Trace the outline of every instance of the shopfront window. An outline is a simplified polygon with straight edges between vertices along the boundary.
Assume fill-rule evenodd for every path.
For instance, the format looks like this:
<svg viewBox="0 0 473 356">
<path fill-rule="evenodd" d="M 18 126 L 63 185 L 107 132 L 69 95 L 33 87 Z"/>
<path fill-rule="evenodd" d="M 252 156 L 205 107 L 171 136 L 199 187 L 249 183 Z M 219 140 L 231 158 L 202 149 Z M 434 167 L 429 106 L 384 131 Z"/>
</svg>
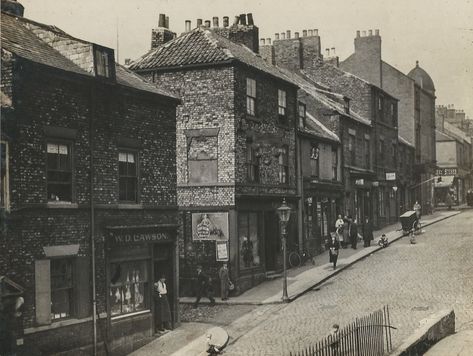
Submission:
<svg viewBox="0 0 473 356">
<path fill-rule="evenodd" d="M 148 291 L 149 285 L 149 279 L 147 265 L 147 261 L 142 260 L 140 261 L 129 261 L 112 263 L 110 268 L 111 274 L 109 293 L 111 315 L 116 316 L 145 310 L 149 309 Z"/>
<path fill-rule="evenodd" d="M 67 258 L 65 259 L 54 259 L 50 261 L 51 294 L 51 319 L 53 320 L 62 319 L 70 317 L 73 303 L 72 299 L 73 295 L 72 260 Z"/>
<path fill-rule="evenodd" d="M 238 219 L 239 236 L 240 246 L 240 269 L 247 269 L 259 266 L 261 262 L 260 260 L 259 235 L 258 231 L 259 221 L 259 215 L 255 212 L 240 212 Z"/>
</svg>

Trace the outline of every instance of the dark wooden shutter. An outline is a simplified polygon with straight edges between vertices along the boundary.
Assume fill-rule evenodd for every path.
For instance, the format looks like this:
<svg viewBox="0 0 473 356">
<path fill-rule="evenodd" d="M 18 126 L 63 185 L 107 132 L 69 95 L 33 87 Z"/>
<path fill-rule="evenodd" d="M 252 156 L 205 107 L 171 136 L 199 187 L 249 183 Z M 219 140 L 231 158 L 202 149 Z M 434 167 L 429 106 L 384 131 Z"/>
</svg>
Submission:
<svg viewBox="0 0 473 356">
<path fill-rule="evenodd" d="M 91 296 L 90 275 L 90 271 L 89 267 L 90 263 L 90 257 L 78 257 L 75 259 L 74 270 L 74 284 L 73 297 L 75 308 L 75 317 L 79 318 L 83 318 L 91 315 Z"/>
<path fill-rule="evenodd" d="M 51 323 L 51 291 L 50 268 L 50 260 L 35 260 L 35 301 L 36 321 L 38 325 L 43 325 Z"/>
</svg>

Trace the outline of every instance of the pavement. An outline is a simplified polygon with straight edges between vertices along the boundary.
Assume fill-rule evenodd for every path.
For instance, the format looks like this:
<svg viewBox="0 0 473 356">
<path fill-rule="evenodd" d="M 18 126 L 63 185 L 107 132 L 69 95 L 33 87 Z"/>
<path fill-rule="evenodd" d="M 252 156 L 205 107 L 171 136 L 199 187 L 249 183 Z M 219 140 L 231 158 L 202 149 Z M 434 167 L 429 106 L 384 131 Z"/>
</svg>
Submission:
<svg viewBox="0 0 473 356">
<path fill-rule="evenodd" d="M 230 334 L 231 338 L 231 344 L 235 344 L 241 338 L 246 338 L 248 330 L 257 330 L 267 320 L 281 312 L 288 304 L 282 303 L 281 296 L 282 279 L 278 279 L 267 281 L 236 297 L 231 298 L 227 301 L 217 300 L 217 305 L 213 307 L 204 304 L 196 310 L 201 310 L 202 314 L 185 318 L 196 311 L 189 308 L 194 298 L 180 298 L 181 307 L 186 308 L 182 320 L 195 320 L 199 322 L 183 322 L 181 327 L 158 338 L 132 354 L 136 356 L 167 355 L 180 356 L 188 356 L 199 355 L 194 346 L 202 344 L 207 335 L 218 325 L 223 326 L 228 332 L 221 333 L 223 339 Z M 383 249 L 376 245 L 363 249 L 362 244 L 357 250 L 349 249 L 341 249 L 336 271 L 333 269 L 325 254 L 315 257 L 315 264 L 288 270 L 288 295 L 292 302 L 310 291 L 317 290 L 317 286 L 326 285 L 329 280 L 352 266 L 358 262 Z M 372 244 L 376 244 L 378 238 L 385 232 L 390 244 L 404 237 L 398 223 L 374 232 L 375 239 Z M 423 228 L 458 214 L 459 210 L 447 211 L 438 211 L 431 215 L 422 217 L 422 224 Z M 226 322 L 221 320 L 220 315 L 224 315 L 230 310 L 234 311 Z M 209 317 L 213 310 L 221 310 L 222 312 Z M 265 355 L 265 353 L 247 353 L 258 355 Z M 243 310 L 239 315 L 238 310 Z M 267 344 L 269 350 L 271 345 Z M 297 334 L 297 329 L 293 331 Z"/>
<path fill-rule="evenodd" d="M 443 339 L 436 344 L 425 353 L 424 356 L 471 356 L 473 353 L 473 330 L 465 330 L 447 337 Z"/>
</svg>

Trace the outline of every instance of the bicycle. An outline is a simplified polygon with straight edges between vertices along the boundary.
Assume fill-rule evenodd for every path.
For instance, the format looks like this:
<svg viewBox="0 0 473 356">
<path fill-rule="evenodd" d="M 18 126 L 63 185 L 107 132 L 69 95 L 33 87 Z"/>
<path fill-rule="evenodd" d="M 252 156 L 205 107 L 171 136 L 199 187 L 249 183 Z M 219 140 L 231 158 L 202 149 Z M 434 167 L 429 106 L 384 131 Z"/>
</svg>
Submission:
<svg viewBox="0 0 473 356">
<path fill-rule="evenodd" d="M 312 255 L 307 249 L 303 249 L 300 253 L 297 245 L 296 245 L 294 250 L 289 253 L 288 260 L 290 267 L 296 268 L 302 266 L 304 266 L 307 262 L 309 260 L 311 261 L 314 266 L 315 264 L 315 260 L 313 259 L 316 257 Z"/>
</svg>

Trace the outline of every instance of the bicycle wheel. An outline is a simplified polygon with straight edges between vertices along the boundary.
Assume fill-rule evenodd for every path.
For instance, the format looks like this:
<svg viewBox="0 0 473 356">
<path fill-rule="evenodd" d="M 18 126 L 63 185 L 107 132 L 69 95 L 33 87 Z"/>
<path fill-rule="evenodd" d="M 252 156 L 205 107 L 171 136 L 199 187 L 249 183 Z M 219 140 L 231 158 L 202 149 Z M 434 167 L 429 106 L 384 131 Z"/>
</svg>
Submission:
<svg viewBox="0 0 473 356">
<path fill-rule="evenodd" d="M 288 262 L 289 260 L 289 265 L 292 267 L 299 267 L 301 263 L 301 259 L 300 255 L 296 252 L 295 253 L 294 251 L 289 254 Z"/>
</svg>

